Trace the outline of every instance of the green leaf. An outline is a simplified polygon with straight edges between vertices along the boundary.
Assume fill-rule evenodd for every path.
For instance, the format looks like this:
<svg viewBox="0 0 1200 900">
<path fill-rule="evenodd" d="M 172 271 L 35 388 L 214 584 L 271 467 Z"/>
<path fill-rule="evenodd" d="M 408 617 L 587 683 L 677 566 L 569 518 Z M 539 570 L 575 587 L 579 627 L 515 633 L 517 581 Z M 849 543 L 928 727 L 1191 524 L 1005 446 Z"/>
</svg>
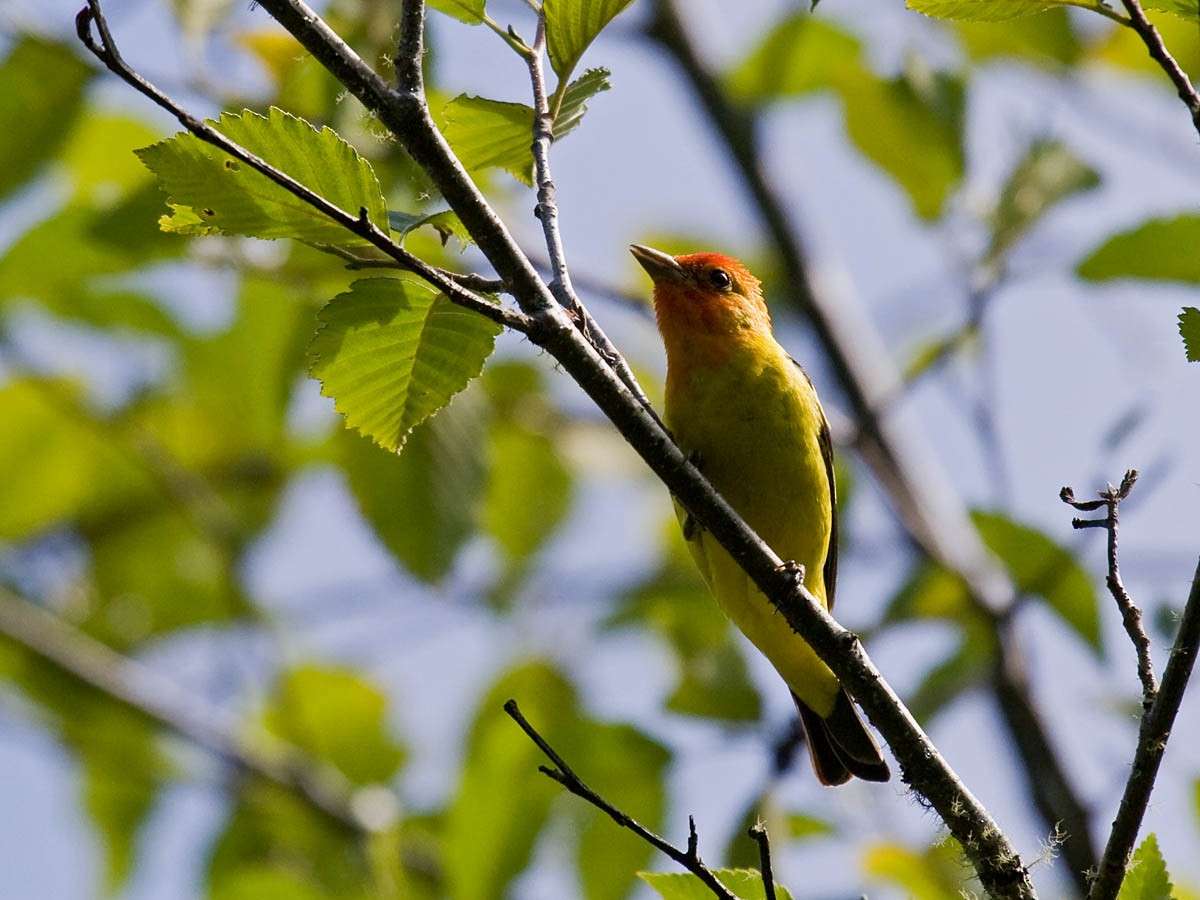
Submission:
<svg viewBox="0 0 1200 900">
<path fill-rule="evenodd" d="M 952 27 L 967 54 L 973 59 L 981 61 L 1018 59 L 1041 67 L 1057 70 L 1076 63 L 1085 49 L 1072 23 L 1068 10 L 1063 6 L 1044 13 L 1009 22 L 1000 28 L 989 22 L 955 22 Z"/>
<path fill-rule="evenodd" d="M 220 880 L 219 884 L 210 896 L 212 900 L 327 900 L 327 894 L 297 874 L 263 864 L 250 864 L 239 868 Z"/>
<path fill-rule="evenodd" d="M 1200 362 L 1200 310 L 1195 307 L 1185 307 L 1178 316 L 1180 334 L 1183 340 L 1188 361 L 1193 362 Z"/>
<path fill-rule="evenodd" d="M 558 671 L 545 664 L 529 663 L 503 676 L 482 701 L 468 740 L 461 782 L 446 816 L 443 847 L 444 858 L 454 862 L 446 869 L 447 895 L 451 900 L 500 900 L 512 879 L 527 866 L 535 843 L 560 788 L 537 770 L 546 758 L 501 708 L 508 699 L 516 699 L 529 722 L 555 747 L 565 753 L 575 719 L 576 692 Z"/>
<path fill-rule="evenodd" d="M 862 75 L 861 44 L 857 38 L 827 21 L 805 13 L 796 13 L 786 17 L 770 30 L 762 42 L 725 76 L 726 87 L 734 97 L 745 103 L 760 103 L 838 86 L 846 77 Z"/>
<path fill-rule="evenodd" d="M 1118 895 L 1118 900 L 1173 900 L 1173 889 L 1168 872 L 1154 833 L 1149 833 L 1134 853 Z"/>
<path fill-rule="evenodd" d="M 310 374 L 322 382 L 322 393 L 335 399 L 337 409 L 346 416 L 347 423 L 389 450 L 399 450 L 412 428 L 444 406 L 480 372 L 501 327 L 479 314 L 462 309 L 428 288 L 413 281 L 391 278 L 373 278 L 356 281 L 350 291 L 337 296 L 320 313 L 321 326 L 310 346 Z"/>
<path fill-rule="evenodd" d="M 137 151 L 144 164 L 156 174 L 174 212 L 160 221 L 162 229 L 187 234 L 248 235 L 266 239 L 289 238 L 335 245 L 357 245 L 365 242 L 255 170 L 189 133 L 181 134 Z M 347 142 L 326 126 L 319 131 L 304 120 L 272 107 L 267 118 L 246 109 L 241 115 L 226 113 L 213 126 L 220 132 L 353 216 L 364 208 L 371 223 L 387 229 L 387 207 L 372 167 Z"/>
<path fill-rule="evenodd" d="M 526 428 L 516 422 L 498 422 L 491 431 L 488 442 L 490 474 L 484 500 L 482 519 L 484 527 L 511 560 L 520 561 L 532 556 L 558 527 L 570 506 L 572 479 L 555 442 L 548 434 Z"/>
<path fill-rule="evenodd" d="M 1075 5 L 1069 0 L 906 0 L 907 8 L 935 18 L 981 22 L 999 22 L 1043 12 L 1056 6 Z"/>
<path fill-rule="evenodd" d="M 991 218 L 992 238 L 984 257 L 986 263 L 998 263 L 1018 241 L 1031 230 L 1054 205 L 1075 194 L 1095 187 L 1101 182 L 1098 173 L 1079 159 L 1068 147 L 1057 141 L 1042 140 L 1034 143 L 1016 167 L 1005 185 Z"/>
<path fill-rule="evenodd" d="M 1041 596 L 1057 614 L 1086 642 L 1098 653 L 1102 650 L 1097 596 L 1090 578 L 1071 553 L 1037 530 L 1013 521 L 1002 514 L 975 510 L 972 517 L 984 542 L 1005 567 L 1019 592 Z"/>
<path fill-rule="evenodd" d="M 583 75 L 569 84 L 564 93 L 562 102 L 552 127 L 553 139 L 558 141 L 577 128 L 588 108 L 587 104 L 596 94 L 611 89 L 610 72 L 605 68 L 587 69 Z"/>
<path fill-rule="evenodd" d="M 629 725 L 589 725 L 576 768 L 586 772 L 589 784 L 603 785 L 604 797 L 652 831 L 659 831 L 666 806 L 664 782 L 670 755 L 666 749 Z M 618 828 L 607 814 L 590 807 L 579 812 L 584 820 L 578 836 L 577 862 L 585 897 L 589 900 L 624 900 L 634 886 L 637 871 L 650 861 L 653 851 L 650 846 L 626 830 Z"/>
<path fill-rule="evenodd" d="M 475 25 L 482 24 L 485 14 L 486 0 L 427 0 L 427 6 L 437 11 L 450 16 L 468 24 Z"/>
<path fill-rule="evenodd" d="M 410 214 L 395 210 L 388 210 L 389 224 L 396 237 L 401 241 L 419 227 L 428 226 L 438 233 L 444 246 L 451 236 L 456 238 L 462 248 L 471 242 L 470 235 L 455 212 L 449 209 L 432 213 L 420 214 Z"/>
<path fill-rule="evenodd" d="M 1120 278 L 1140 278 L 1200 283 L 1200 255 L 1195 251 L 1200 244 L 1200 215 L 1181 215 L 1173 218 L 1148 220 L 1137 228 L 1114 235 L 1079 264 L 1077 271 L 1083 278 L 1096 281 Z"/>
<path fill-rule="evenodd" d="M 561 80 L 569 78 L 586 49 L 610 21 L 632 3 L 632 0 L 545 0 L 543 8 L 546 24 L 546 39 L 552 67 Z"/>
<path fill-rule="evenodd" d="M 1145 0 L 1142 4 L 1143 8 L 1149 10 L 1156 10 L 1173 14 L 1179 17 L 1195 22 L 1200 20 L 1200 7 L 1195 0 Z"/>
<path fill-rule="evenodd" d="M 641 872 L 638 876 L 657 892 L 663 900 L 710 900 L 712 894 L 708 887 L 693 873 L 653 873 Z M 747 869 L 714 869 L 713 872 L 721 882 L 741 900 L 765 900 L 765 892 L 761 875 L 758 871 Z M 786 887 L 776 882 L 774 886 L 778 900 L 791 900 L 792 896 Z"/>
<path fill-rule="evenodd" d="M 389 781 L 404 761 L 405 752 L 389 731 L 387 720 L 387 699 L 380 690 L 349 670 L 305 665 L 283 673 L 275 686 L 265 717 L 265 725 L 272 733 L 338 768 L 352 782 L 359 785 L 369 785 Z"/>
<path fill-rule="evenodd" d="M 844 104 L 846 129 L 855 146 L 890 175 L 908 194 L 918 215 L 927 220 L 939 215 L 946 198 L 961 179 L 964 168 L 963 132 L 964 88 L 961 80 L 949 74 L 929 70 L 913 59 L 902 76 L 888 80 L 879 79 L 864 70 L 860 77 L 842 79 L 839 88 Z"/>
<path fill-rule="evenodd" d="M 13 380 L 0 387 L 0 472 L 19 473 L 21 477 L 5 479 L 4 498 L 0 506 L 0 539 L 20 539 L 72 520 L 100 516 L 136 500 L 160 496 L 152 477 L 132 461 L 111 433 L 106 433 L 104 423 L 93 420 L 81 407 L 74 389 L 56 381 Z"/>
<path fill-rule="evenodd" d="M 437 582 L 448 573 L 462 545 L 475 531 L 479 501 L 485 486 L 485 469 L 480 448 L 484 443 L 486 408 L 474 391 L 465 391 L 438 415 L 414 429 L 401 454 L 390 453 L 350 430 L 341 429 L 337 438 L 341 464 L 362 513 L 391 553 L 414 575 L 427 582 Z"/>
<path fill-rule="evenodd" d="M 460 95 L 450 102 L 444 111 L 445 123 L 444 134 L 465 168 L 471 172 L 500 167 L 528 186 L 533 185 L 533 158 L 531 148 L 534 114 L 532 108 L 524 104 L 498 101 L 464 95 Z"/>
<path fill-rule="evenodd" d="M 999 651 L 998 639 L 995 628 L 983 616 L 973 615 L 960 625 L 961 636 L 958 646 L 926 673 L 917 687 L 906 700 L 909 709 L 920 722 L 927 723 L 952 702 L 977 685 L 985 682 L 994 671 L 994 663 Z"/>
<path fill-rule="evenodd" d="M 60 158 L 71 178 L 78 198 L 105 210 L 130 193 L 153 183 L 154 178 L 136 156 L 134 150 L 158 139 L 160 135 L 140 120 L 122 115 L 91 111 L 77 120 L 62 149 Z M 161 205 L 161 195 L 156 189 L 153 193 L 157 210 Z"/>
<path fill-rule="evenodd" d="M 0 82 L 4 87 L 0 94 L 0 133 L 8 137 L 0 143 L 0 198 L 4 197 L 35 175 L 43 165 L 54 158 L 79 113 L 92 70 L 69 46 L 26 34 L 18 41 L 0 67 Z"/>
<path fill-rule="evenodd" d="M 922 851 L 892 843 L 877 844 L 868 849 L 864 858 L 864 870 L 870 876 L 896 886 L 903 895 L 914 900 L 957 900 L 968 893 L 968 869 L 963 865 L 961 847 L 953 839 L 947 838 L 940 843 Z"/>
</svg>

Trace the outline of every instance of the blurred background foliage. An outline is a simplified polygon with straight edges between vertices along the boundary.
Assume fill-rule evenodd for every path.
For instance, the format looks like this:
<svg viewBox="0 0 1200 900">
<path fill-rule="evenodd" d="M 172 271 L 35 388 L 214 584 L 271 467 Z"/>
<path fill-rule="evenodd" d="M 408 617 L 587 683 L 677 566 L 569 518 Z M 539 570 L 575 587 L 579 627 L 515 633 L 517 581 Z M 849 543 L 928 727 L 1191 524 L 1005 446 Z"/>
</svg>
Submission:
<svg viewBox="0 0 1200 900">
<path fill-rule="evenodd" d="M 305 371 L 318 310 L 357 277 L 337 260 L 299 243 L 168 235 L 157 226 L 166 209 L 153 177 L 133 153 L 173 129 L 99 74 L 69 39 L 71 9 L 54 5 L 5 14 L 0 100 L 0 662 L 0 740 L 12 758 L 52 743 L 65 755 L 54 775 L 76 792 L 36 830 L 21 825 L 34 798 L 20 779 L 0 776 L 7 822 L 0 877 L 3 896 L 301 898 L 647 896 L 635 873 L 665 862 L 537 772 L 541 755 L 500 709 L 510 697 L 584 778 L 640 821 L 681 841 L 693 810 L 710 863 L 757 864 L 743 827 L 762 816 L 775 840 L 782 879 L 803 896 L 958 897 L 968 873 L 929 819 L 894 789 L 817 792 L 792 770 L 787 696 L 707 598 L 679 542 L 663 490 L 547 360 L 509 335 L 471 388 L 411 435 L 399 457 L 344 428 Z M 1184 108 L 1160 103 L 1133 126 L 1103 108 L 1106 94 L 1170 98 L 1170 89 L 1136 37 L 1107 21 L 1062 9 L 1000 25 L 938 23 L 906 12 L 901 41 L 871 22 L 884 3 L 824 1 L 816 15 L 788 4 L 762 4 L 733 45 L 721 41 L 720 5 L 699 4 L 685 20 L 713 47 L 721 88 L 737 110 L 770 127 L 817 104 L 834 124 L 814 147 L 842 155 L 838 171 L 891 186 L 851 196 L 864 243 L 880 228 L 940 234 L 937 301 L 880 313 L 912 391 L 971 398 L 925 418 L 935 446 L 943 430 L 986 462 L 954 467 L 959 486 L 983 472 L 1008 471 L 991 492 L 962 488 L 982 538 L 1016 586 L 1037 633 L 1037 695 L 1052 708 L 1088 699 L 1109 728 L 1090 744 L 1071 728 L 1051 727 L 1102 836 L 1134 742 L 1123 709 L 1136 690 L 1130 655 L 1099 592 L 1102 557 L 1069 534 L 1066 514 L 1030 522 L 1002 487 L 1028 477 L 1006 448 L 1054 439 L 999 411 L 989 354 L 991 298 L 1015 301 L 1031 260 L 1088 292 L 1113 279 L 1139 278 L 1131 305 L 1155 290 L 1145 279 L 1195 285 L 1197 217 L 1093 202 L 1114 136 L 1149 121 L 1171 140 L 1153 152 L 1131 137 L 1144 181 L 1182 164 L 1197 201 L 1195 143 Z M 973 601 L 958 575 L 922 557 L 906 540 L 858 458 L 846 451 L 839 472 L 843 510 L 843 617 L 866 635 L 924 723 L 970 773 L 1008 772 L 995 790 L 1028 860 L 1047 839 L 1001 726 L 938 728 L 948 709 L 988 705 L 985 686 L 1014 637 Z M 153 3 L 112 10 L 119 39 L 168 87 L 208 114 L 274 105 L 339 132 L 371 162 L 393 209 L 414 217 L 443 209 L 426 178 L 293 40 L 247 4 L 177 0 L 170 19 Z M 1092 106 L 1102 137 L 1077 147 L 1047 122 L 998 164 L 971 125 L 995 112 L 996 72 Z M 1150 400 L 1115 408 L 1101 396 L 1090 402 L 1108 437 L 1069 477 L 1117 478 L 1098 463 L 1133 445 L 1162 490 L 1194 488 L 1195 466 L 1152 466 L 1195 445 L 1195 422 L 1155 428 Z M 582 292 L 657 397 L 662 361 L 631 268 L 579 243 Z M 741 254 L 767 277 L 767 296 L 785 296 L 767 245 L 699 217 L 655 219 L 649 192 L 623 234 L 673 250 L 716 247 Z M 1197 840 L 1200 759 L 1194 751 L 1163 775 L 1165 852 L 1187 879 L 1200 880 L 1194 861 L 1170 853 Z M 634 106 L 640 88 L 619 63 L 657 52 L 640 31 L 655 4 L 637 2 L 590 52 L 615 73 L 596 108 Z M 489 94 L 493 72 L 464 67 L 454 42 L 480 39 L 459 22 L 431 22 L 430 93 L 438 116 L 466 76 L 471 94 Z M 327 18 L 362 56 L 386 67 L 394 35 L 395 3 L 332 0 Z M 510 156 L 475 154 L 472 172 L 515 222 L 533 204 Z M 1176 556 L 1141 587 L 1167 638 L 1189 568 Z M 405 245 L 428 261 L 466 271 L 478 254 L 431 228 L 414 229 Z M 1155 20 L 1186 70 L 1200 71 L 1198 24 L 1165 15 Z M 585 122 L 569 145 L 631 140 L 612 118 Z M 1073 881 L 1048 861 L 1035 871 L 1048 896 L 1069 896 Z M 780 151 L 782 168 L 820 171 L 826 160 L 808 147 Z M 1114 238 L 1087 245 L 1056 240 L 1083 218 Z M 1059 663 L 1082 667 L 1083 692 L 1055 698 Z M 1131 314 L 1173 322 L 1179 305 L 1151 300 Z M 494 2 L 492 17 L 529 28 L 522 4 Z M 1187 709 L 1169 756 L 1198 734 L 1194 709 Z M 567 228 L 589 219 L 564 178 Z M 1199 535 L 1195 519 L 1158 522 L 1156 534 Z M 44 840 L 77 814 L 90 832 Z M 775 308 L 782 330 L 793 337 L 795 309 Z M 460 105 L 457 141 L 478 138 Z M 1063 380 L 1084 377 L 1068 358 L 1054 369 Z M 992 165 L 990 193 L 972 171 Z M 197 730 L 219 746 L 198 753 Z"/>
</svg>

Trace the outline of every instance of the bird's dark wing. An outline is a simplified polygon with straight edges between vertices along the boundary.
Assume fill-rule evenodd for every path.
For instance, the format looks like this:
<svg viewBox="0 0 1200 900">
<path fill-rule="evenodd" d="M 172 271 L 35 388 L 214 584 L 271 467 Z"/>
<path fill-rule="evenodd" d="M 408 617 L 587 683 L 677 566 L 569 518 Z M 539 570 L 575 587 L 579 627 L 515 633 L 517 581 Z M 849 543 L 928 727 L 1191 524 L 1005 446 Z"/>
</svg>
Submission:
<svg viewBox="0 0 1200 900">
<path fill-rule="evenodd" d="M 822 409 L 818 435 L 818 444 L 825 464 L 830 497 L 830 506 L 831 512 L 829 541 L 823 571 L 827 608 L 832 612 L 836 585 L 838 548 L 838 515 L 832 439 L 830 426 Z M 812 381 L 803 367 L 793 358 L 789 357 L 793 363 L 812 387 Z"/>
</svg>

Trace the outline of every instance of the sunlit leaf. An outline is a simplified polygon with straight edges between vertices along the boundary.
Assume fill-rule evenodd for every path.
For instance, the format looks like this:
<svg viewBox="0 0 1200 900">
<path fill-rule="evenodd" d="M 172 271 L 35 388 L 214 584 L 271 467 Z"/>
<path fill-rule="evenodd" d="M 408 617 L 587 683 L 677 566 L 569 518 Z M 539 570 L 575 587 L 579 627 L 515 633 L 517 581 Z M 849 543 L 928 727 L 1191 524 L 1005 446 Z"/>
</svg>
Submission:
<svg viewBox="0 0 1200 900">
<path fill-rule="evenodd" d="M 565 749 L 577 701 L 573 688 L 554 668 L 533 662 L 511 672 L 497 682 L 481 703 L 469 736 L 459 789 L 451 802 L 444 830 L 444 854 L 452 862 L 447 869 L 447 896 L 453 900 L 497 900 L 506 895 L 508 883 L 526 866 L 559 787 L 537 770 L 546 761 L 541 752 L 503 711 L 504 702 L 515 698 L 527 719 L 554 746 Z"/>
<path fill-rule="evenodd" d="M 962 578 L 943 566 L 926 560 L 917 565 L 906 581 L 896 593 L 884 615 L 883 622 L 888 623 L 913 619 L 934 618 L 960 622 L 972 613 L 970 594 Z"/>
<path fill-rule="evenodd" d="M 1056 204 L 1077 193 L 1096 187 L 1100 181 L 1098 173 L 1082 161 L 1065 145 L 1056 141 L 1041 140 L 1034 143 L 1017 165 L 1005 185 L 991 218 L 992 238 L 984 257 L 986 262 L 996 263 Z"/>
<path fill-rule="evenodd" d="M 553 68 L 560 78 L 569 78 L 586 49 L 610 21 L 632 3 L 632 0 L 545 0 L 543 7 L 546 23 L 546 37 L 548 50 Z"/>
<path fill-rule="evenodd" d="M 1080 263 L 1077 271 L 1084 278 L 1091 280 L 1106 280 L 1118 278 L 1139 278 L 1200 283 L 1200 255 L 1195 251 L 1200 244 L 1200 216 L 1188 214 L 1168 219 L 1151 219 L 1134 229 L 1113 235 Z"/>
<path fill-rule="evenodd" d="M 455 237 L 462 247 L 471 241 L 470 236 L 462 222 L 452 210 L 445 210 L 423 214 L 409 214 L 395 210 L 388 210 L 389 224 L 396 237 L 402 241 L 407 235 L 416 229 L 424 226 L 429 227 L 438 233 L 444 245 L 450 237 Z"/>
<path fill-rule="evenodd" d="M 497 423 L 492 430 L 488 442 L 490 470 L 482 517 L 484 527 L 511 559 L 521 560 L 535 553 L 555 530 L 568 510 L 571 498 L 571 474 L 550 435 L 525 428 L 515 422 Z"/>
<path fill-rule="evenodd" d="M 211 896 L 212 900 L 326 900 L 327 894 L 297 874 L 263 864 L 256 865 L 250 864 L 238 869 L 221 879 Z"/>
<path fill-rule="evenodd" d="M 92 71 L 69 46 L 26 34 L 12 48 L 0 69 L 0 134 L 7 136 L 0 143 L 0 199 L 32 177 L 45 164 L 52 159 L 77 118 Z"/>
<path fill-rule="evenodd" d="M 1069 0 L 907 0 L 906 4 L 908 8 L 932 17 L 965 21 L 990 22 L 999 22 L 1042 12 L 1057 6 L 1070 5 Z"/>
<path fill-rule="evenodd" d="M 164 230 L 190 234 L 248 235 L 266 239 L 291 238 L 320 243 L 347 245 L 360 244 L 364 241 L 252 168 L 187 132 L 137 151 L 144 164 L 157 175 L 174 213 L 159 221 Z M 266 118 L 246 109 L 241 115 L 226 113 L 213 126 L 220 132 L 353 216 L 364 209 L 375 226 L 387 229 L 387 211 L 380 186 L 370 165 L 346 142 L 328 127 L 318 130 L 304 120 L 273 107 Z"/>
<path fill-rule="evenodd" d="M 486 0 L 427 0 L 427 6 L 468 24 L 476 25 L 482 23 L 484 19 Z"/>
<path fill-rule="evenodd" d="M 571 82 L 564 93 L 562 102 L 552 128 L 554 141 L 560 140 L 579 126 L 588 107 L 588 102 L 599 93 L 611 89 L 610 70 L 603 68 L 593 68 L 585 71 L 583 75 Z"/>
<path fill-rule="evenodd" d="M 959 900 L 968 890 L 968 876 L 970 869 L 963 864 L 961 848 L 952 839 L 948 839 L 923 851 L 892 843 L 876 844 L 866 851 L 863 866 L 866 873 L 873 878 L 895 886 L 902 894 L 915 900 Z"/>
<path fill-rule="evenodd" d="M 337 439 L 342 467 L 362 513 L 382 541 L 409 572 L 426 581 L 435 582 L 447 574 L 462 545 L 475 530 L 478 507 L 485 483 L 483 456 L 486 408 L 471 390 L 460 395 L 438 415 L 414 429 L 399 456 L 344 428 Z"/>
<path fill-rule="evenodd" d="M 1037 530 L 1013 521 L 1003 514 L 976 510 L 971 515 L 984 542 L 1005 567 L 1019 592 L 1039 596 L 1098 654 L 1101 650 L 1098 599 L 1090 577 L 1071 553 Z"/>
<path fill-rule="evenodd" d="M 879 79 L 865 71 L 861 77 L 842 79 L 838 87 L 844 101 L 846 130 L 856 147 L 891 176 L 908 194 L 918 215 L 926 219 L 936 218 L 948 195 L 961 179 L 964 167 L 963 131 L 964 87 L 961 80 L 947 73 L 930 71 L 913 58 L 904 74 L 894 79 Z"/>
<path fill-rule="evenodd" d="M 728 90 L 741 101 L 750 103 L 763 102 L 786 96 L 793 96 L 836 86 L 849 75 L 862 74 L 861 45 L 858 39 L 825 19 L 806 13 L 793 13 L 785 18 L 768 33 L 761 43 L 725 76 Z"/>
<path fill-rule="evenodd" d="M 1200 362 L 1200 310 L 1195 307 L 1185 307 L 1178 316 L 1180 334 L 1183 340 L 1188 361 L 1195 362 Z"/>
<path fill-rule="evenodd" d="M 1193 22 L 1200 21 L 1200 4 L 1195 0 L 1144 0 L 1142 6 L 1146 9 L 1156 10 L 1170 13 Z"/>
<path fill-rule="evenodd" d="M 1118 900 L 1174 900 L 1175 896 L 1168 872 L 1154 833 L 1149 833 L 1134 852 L 1118 895 Z"/>
<path fill-rule="evenodd" d="M 695 875 L 689 872 L 677 873 L 653 873 L 641 872 L 638 876 L 654 889 L 663 900 L 709 900 L 713 895 L 710 889 Z M 761 875 L 758 871 L 746 869 L 713 869 L 714 873 L 721 882 L 741 900 L 765 900 L 765 892 Z M 774 887 L 778 900 L 791 900 L 792 896 L 786 887 L 775 881 Z"/>
<path fill-rule="evenodd" d="M 391 779 L 404 760 L 404 751 L 388 727 L 385 695 L 376 687 L 349 670 L 305 665 L 284 672 L 276 684 L 265 715 L 265 724 L 270 731 L 294 745 L 334 765 L 352 782 L 364 786 Z"/>
<path fill-rule="evenodd" d="M 399 450 L 411 429 L 445 405 L 479 373 L 501 327 L 479 314 L 458 307 L 418 282 L 392 278 L 373 278 L 356 281 L 350 291 L 335 298 L 320 313 L 321 326 L 310 346 L 310 374 L 321 381 L 323 394 L 335 398 L 337 409 L 346 416 L 347 423 L 389 450 Z"/>
</svg>

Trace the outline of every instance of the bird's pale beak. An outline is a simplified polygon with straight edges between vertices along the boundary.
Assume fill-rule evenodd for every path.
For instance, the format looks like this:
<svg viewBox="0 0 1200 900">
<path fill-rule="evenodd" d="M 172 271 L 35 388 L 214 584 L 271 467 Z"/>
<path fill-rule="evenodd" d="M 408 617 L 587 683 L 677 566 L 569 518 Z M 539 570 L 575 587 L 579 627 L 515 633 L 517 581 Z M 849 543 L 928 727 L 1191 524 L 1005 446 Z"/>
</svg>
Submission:
<svg viewBox="0 0 1200 900">
<path fill-rule="evenodd" d="M 664 281 L 680 281 L 684 275 L 684 269 L 675 258 L 661 251 L 641 245 L 634 244 L 629 247 L 632 254 L 655 282 Z"/>
</svg>

